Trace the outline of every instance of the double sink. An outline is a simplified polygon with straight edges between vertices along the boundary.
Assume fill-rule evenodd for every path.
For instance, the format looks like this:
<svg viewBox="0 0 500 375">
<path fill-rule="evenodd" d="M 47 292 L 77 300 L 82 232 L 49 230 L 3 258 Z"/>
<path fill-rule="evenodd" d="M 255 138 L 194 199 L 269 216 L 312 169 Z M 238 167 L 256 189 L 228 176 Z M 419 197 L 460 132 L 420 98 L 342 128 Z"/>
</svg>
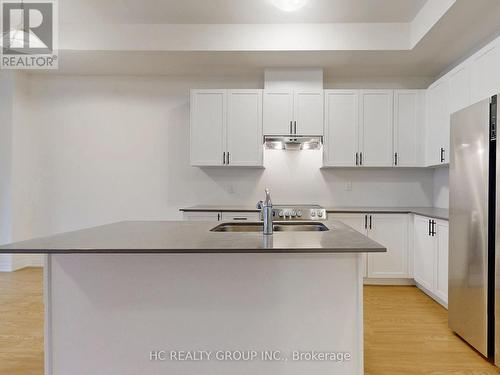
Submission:
<svg viewBox="0 0 500 375">
<path fill-rule="evenodd" d="M 286 232 L 290 231 L 297 232 L 314 232 L 327 231 L 330 229 L 320 222 L 277 222 L 273 224 L 273 231 L 278 232 Z M 263 228 L 263 222 L 229 222 L 227 223 L 222 223 L 211 229 L 212 232 L 262 232 Z"/>
</svg>

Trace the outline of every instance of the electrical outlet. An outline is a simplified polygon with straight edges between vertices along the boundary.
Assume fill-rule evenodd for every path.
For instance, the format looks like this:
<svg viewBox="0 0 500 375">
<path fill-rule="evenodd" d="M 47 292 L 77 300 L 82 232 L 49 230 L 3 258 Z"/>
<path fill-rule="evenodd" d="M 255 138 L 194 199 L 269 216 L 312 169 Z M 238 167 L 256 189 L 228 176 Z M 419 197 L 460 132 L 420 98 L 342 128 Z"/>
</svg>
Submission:
<svg viewBox="0 0 500 375">
<path fill-rule="evenodd" d="M 348 181 L 346 182 L 345 183 L 345 191 L 352 191 L 352 181 Z"/>
</svg>

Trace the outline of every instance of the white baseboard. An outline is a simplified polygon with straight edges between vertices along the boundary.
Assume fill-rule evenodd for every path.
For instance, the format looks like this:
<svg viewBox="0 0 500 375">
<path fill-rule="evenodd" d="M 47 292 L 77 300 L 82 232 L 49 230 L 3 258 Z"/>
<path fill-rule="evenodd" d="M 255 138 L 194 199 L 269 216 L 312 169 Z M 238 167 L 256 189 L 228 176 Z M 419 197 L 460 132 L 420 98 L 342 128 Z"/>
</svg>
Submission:
<svg viewBox="0 0 500 375">
<path fill-rule="evenodd" d="M 416 283 L 416 286 L 422 291 L 437 302 L 441 305 L 446 309 L 448 309 L 448 302 L 443 300 L 435 294 L 430 291 L 418 283 Z"/>
<path fill-rule="evenodd" d="M 0 254 L 0 272 L 11 272 L 12 270 L 12 256 L 9 254 Z"/>
<path fill-rule="evenodd" d="M 415 285 L 415 281 L 413 279 L 403 278 L 364 278 L 364 285 L 395 285 L 399 286 L 399 285 L 403 286 L 408 285 Z"/>
<path fill-rule="evenodd" d="M 7 254 L 4 256 L 0 256 L 0 272 L 12 272 L 23 268 L 30 267 L 44 267 L 44 259 L 45 255 L 39 254 Z"/>
</svg>

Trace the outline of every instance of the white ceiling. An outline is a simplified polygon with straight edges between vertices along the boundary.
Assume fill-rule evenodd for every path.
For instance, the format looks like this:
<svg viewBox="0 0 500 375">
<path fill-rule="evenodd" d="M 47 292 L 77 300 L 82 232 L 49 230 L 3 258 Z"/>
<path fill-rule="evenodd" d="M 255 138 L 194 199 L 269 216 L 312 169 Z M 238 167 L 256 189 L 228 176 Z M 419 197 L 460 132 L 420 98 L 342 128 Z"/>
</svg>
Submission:
<svg viewBox="0 0 500 375">
<path fill-rule="evenodd" d="M 500 33 L 500 0 L 457 0 L 455 4 L 437 21 L 413 48 L 396 50 L 361 50 L 275 51 L 245 51 L 145 50 L 138 51 L 128 50 L 108 50 L 68 48 L 60 51 L 59 71 L 37 71 L 33 74 L 111 74 L 148 75 L 217 75 L 221 76 L 252 75 L 256 77 L 262 76 L 265 67 L 322 67 L 325 71 L 325 75 L 330 81 L 381 77 L 383 82 L 385 77 L 423 77 L 427 80 L 433 79 L 473 52 Z M 60 2 L 62 9 L 72 3 L 92 5 L 97 9 L 98 0 L 65 0 Z M 346 0 L 341 3 L 352 2 L 358 5 L 376 3 L 370 0 Z M 82 29 L 82 40 L 89 35 L 87 29 Z M 253 1 L 227 0 L 227 2 L 248 3 Z M 212 0 L 211 5 L 226 0 Z M 165 0 L 162 4 L 175 3 L 170 0 Z M 398 0 L 394 2 L 409 3 L 402 0 Z M 106 5 L 113 0 L 105 0 Z M 203 4 L 209 1 L 198 1 Z M 186 3 L 194 3 L 190 0 Z"/>
<path fill-rule="evenodd" d="M 427 0 L 307 0 L 306 6 L 295 12 L 285 12 L 277 8 L 272 4 L 272 0 L 64 0 L 59 2 L 61 21 L 69 23 L 102 23 L 153 24 L 187 24 L 262 23 L 328 23 L 347 22 L 351 23 L 406 22 L 411 22 Z"/>
</svg>

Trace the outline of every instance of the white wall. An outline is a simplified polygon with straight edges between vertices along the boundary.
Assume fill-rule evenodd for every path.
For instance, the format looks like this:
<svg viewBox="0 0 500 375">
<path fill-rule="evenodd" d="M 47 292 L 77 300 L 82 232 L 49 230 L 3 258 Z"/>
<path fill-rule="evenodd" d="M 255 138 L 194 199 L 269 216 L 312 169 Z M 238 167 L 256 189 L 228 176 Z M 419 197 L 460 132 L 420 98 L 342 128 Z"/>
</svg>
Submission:
<svg viewBox="0 0 500 375">
<path fill-rule="evenodd" d="M 10 242 L 11 238 L 11 176 L 12 124 L 13 96 L 14 88 L 14 77 L 12 72 L 0 71 L 0 244 Z M 0 270 L 7 270 L 11 269 L 12 259 L 11 255 L 0 254 Z"/>
<path fill-rule="evenodd" d="M 433 206 L 441 208 L 449 208 L 449 167 L 441 167 L 434 170 L 433 187 Z"/>
<path fill-rule="evenodd" d="M 30 109 L 17 119 L 14 140 L 14 202 L 17 208 L 14 218 L 13 240 L 19 240 L 121 220 L 142 219 L 180 219 L 179 208 L 196 204 L 253 204 L 263 197 L 264 186 L 270 186 L 275 203 L 314 202 L 329 206 L 430 206 L 433 202 L 433 171 L 421 169 L 373 169 L 321 170 L 321 151 L 298 152 L 266 151 L 264 158 L 266 169 L 202 169 L 189 166 L 188 134 L 189 130 L 189 89 L 195 87 L 260 88 L 263 82 L 253 80 L 216 78 L 112 77 L 52 76 L 29 76 L 20 101 Z M 345 191 L 345 182 L 352 182 L 352 191 Z"/>
<path fill-rule="evenodd" d="M 25 140 L 26 134 L 21 131 L 27 127 L 21 125 L 28 122 L 29 104 L 27 100 L 27 93 L 26 76 L 17 73 L 2 71 L 0 75 L 0 244 L 15 241 L 19 238 L 15 234 L 21 227 L 24 232 L 31 221 L 29 211 L 32 205 L 25 201 L 28 196 L 24 192 L 31 180 L 30 176 L 21 176 L 18 172 L 24 170 L 19 165 L 19 160 L 28 160 L 31 150 Z M 41 266 L 43 262 L 43 257 L 36 255 L 22 255 L 0 254 L 0 271 L 10 271 L 29 266 Z M 16 216 L 20 225 L 19 229 L 16 224 Z"/>
</svg>

